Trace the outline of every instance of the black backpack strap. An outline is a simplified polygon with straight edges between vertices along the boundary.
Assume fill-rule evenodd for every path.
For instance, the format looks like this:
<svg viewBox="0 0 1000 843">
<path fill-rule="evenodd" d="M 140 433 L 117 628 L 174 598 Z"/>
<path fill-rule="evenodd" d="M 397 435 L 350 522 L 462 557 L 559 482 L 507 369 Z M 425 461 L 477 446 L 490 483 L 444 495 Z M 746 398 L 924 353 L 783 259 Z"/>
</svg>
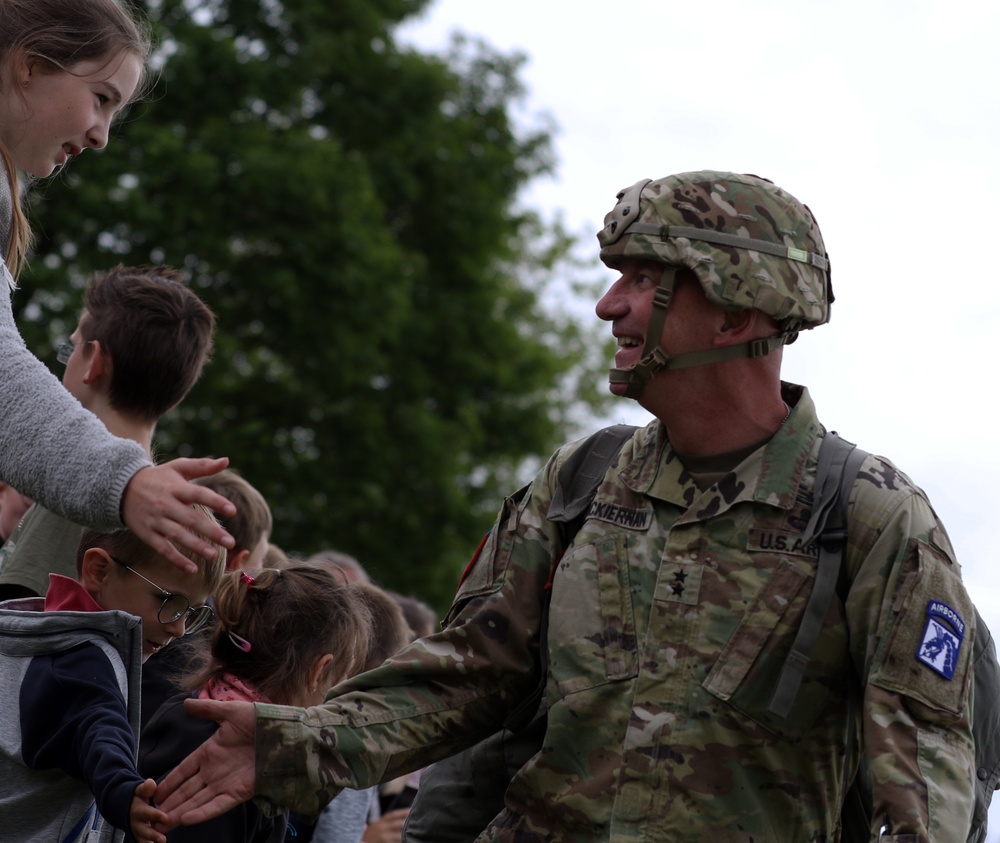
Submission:
<svg viewBox="0 0 1000 843">
<path fill-rule="evenodd" d="M 1000 667 L 993 638 L 985 621 L 976 609 L 976 630 L 974 642 L 974 684 L 973 733 L 975 737 L 976 775 L 976 793 L 972 829 L 968 838 L 969 843 L 978 843 L 985 840 L 988 827 L 989 811 L 994 792 L 1000 785 L 1000 704 L 996 698 L 1000 685 Z"/>
<path fill-rule="evenodd" d="M 547 515 L 549 521 L 570 523 L 581 516 L 585 516 L 598 486 L 611 466 L 615 461 L 625 442 L 631 438 L 637 428 L 631 425 L 620 424 L 601 429 L 589 437 L 565 460 L 558 473 L 556 487 Z"/>
<path fill-rule="evenodd" d="M 842 438 L 835 432 L 829 431 L 822 440 L 817 466 L 813 511 L 804 533 L 807 542 L 815 537 L 819 546 L 819 558 L 816 576 L 804 616 L 776 684 L 769 707 L 771 713 L 783 718 L 789 714 L 822 627 L 841 576 L 842 558 L 847 536 L 847 507 L 851 490 L 861 465 L 868 454 Z"/>
<path fill-rule="evenodd" d="M 533 691 L 508 714 L 503 729 L 470 748 L 433 764 L 422 773 L 420 787 L 403 831 L 404 843 L 467 843 L 477 836 L 504 807 L 504 794 L 511 777 L 540 749 L 547 725 L 544 690 L 548 665 L 546 642 L 550 599 L 545 593 L 540 624 L 540 679 Z M 582 526 L 597 488 L 636 428 L 628 425 L 616 425 L 598 431 L 582 442 L 561 466 L 547 518 L 561 525 L 564 543 L 568 544 Z"/>
<path fill-rule="evenodd" d="M 625 442 L 629 441 L 636 430 L 636 426 L 620 424 L 601 429 L 583 441 L 564 462 L 557 475 L 557 483 L 547 514 L 548 520 L 562 524 L 564 541 L 567 545 L 580 529 L 599 485 L 617 458 Z M 545 718 L 542 702 L 548 666 L 546 641 L 550 601 L 547 592 L 542 607 L 539 640 L 539 683 L 530 695 L 521 701 L 508 715 L 504 722 L 505 729 L 515 733 L 528 729 L 536 731 L 538 717 Z M 553 572 L 559 560 L 554 559 Z"/>
</svg>

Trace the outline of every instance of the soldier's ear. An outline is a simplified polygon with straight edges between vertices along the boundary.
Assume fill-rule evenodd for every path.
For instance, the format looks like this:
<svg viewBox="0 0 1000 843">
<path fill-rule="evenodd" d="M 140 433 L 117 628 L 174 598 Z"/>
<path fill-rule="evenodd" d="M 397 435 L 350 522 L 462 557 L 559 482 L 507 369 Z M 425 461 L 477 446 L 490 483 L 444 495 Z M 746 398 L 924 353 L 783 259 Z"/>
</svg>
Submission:
<svg viewBox="0 0 1000 843">
<path fill-rule="evenodd" d="M 720 308 L 721 316 L 715 339 L 715 345 L 722 346 L 757 338 L 753 335 L 758 329 L 758 315 L 762 315 L 759 310 L 747 309 L 731 310 Z"/>
</svg>

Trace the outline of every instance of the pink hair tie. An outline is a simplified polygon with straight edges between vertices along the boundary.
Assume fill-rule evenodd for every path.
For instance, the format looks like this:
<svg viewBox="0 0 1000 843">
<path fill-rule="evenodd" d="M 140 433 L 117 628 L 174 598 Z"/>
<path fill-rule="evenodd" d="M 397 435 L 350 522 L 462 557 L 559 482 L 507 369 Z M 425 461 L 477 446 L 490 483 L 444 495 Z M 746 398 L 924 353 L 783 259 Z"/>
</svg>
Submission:
<svg viewBox="0 0 1000 843">
<path fill-rule="evenodd" d="M 241 581 L 247 585 L 248 590 L 251 589 L 256 582 L 255 578 L 248 574 L 244 571 L 240 571 L 240 577 Z"/>
<path fill-rule="evenodd" d="M 245 653 L 249 653 L 251 651 L 252 647 L 249 641 L 233 632 L 229 632 L 228 637 L 235 647 Z"/>
</svg>

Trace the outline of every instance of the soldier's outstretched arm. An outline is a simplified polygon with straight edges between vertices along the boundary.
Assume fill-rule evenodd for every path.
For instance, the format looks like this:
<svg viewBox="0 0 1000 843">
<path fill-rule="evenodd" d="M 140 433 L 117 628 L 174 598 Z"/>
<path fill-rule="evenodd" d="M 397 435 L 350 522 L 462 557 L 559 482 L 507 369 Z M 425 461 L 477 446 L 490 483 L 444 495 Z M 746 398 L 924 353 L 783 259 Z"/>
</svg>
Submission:
<svg viewBox="0 0 1000 843">
<path fill-rule="evenodd" d="M 255 709 L 253 703 L 188 699 L 183 702 L 188 712 L 199 717 L 220 722 L 220 728 L 206 741 L 175 768 L 160 784 L 153 800 L 168 816 L 168 823 L 162 830 L 168 830 L 178 825 L 193 825 L 220 815 L 253 797 L 255 777 Z"/>
</svg>

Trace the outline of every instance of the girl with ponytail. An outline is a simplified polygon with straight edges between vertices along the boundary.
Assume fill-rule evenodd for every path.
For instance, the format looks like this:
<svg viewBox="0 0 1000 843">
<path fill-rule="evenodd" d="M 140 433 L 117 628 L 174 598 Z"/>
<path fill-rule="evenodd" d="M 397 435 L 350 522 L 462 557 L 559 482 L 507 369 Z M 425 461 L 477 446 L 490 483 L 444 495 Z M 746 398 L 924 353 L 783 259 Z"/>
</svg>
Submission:
<svg viewBox="0 0 1000 843">
<path fill-rule="evenodd" d="M 159 780 L 214 732 L 218 724 L 188 715 L 182 704 L 188 695 L 203 699 L 308 706 L 321 704 L 330 686 L 357 672 L 368 657 L 371 616 L 368 605 L 357 589 L 331 568 L 305 563 L 294 563 L 282 569 L 266 569 L 252 576 L 244 572 L 227 572 L 214 598 L 216 621 L 211 635 L 200 640 L 191 672 L 181 683 L 188 691 L 165 702 L 149 721 L 140 738 L 139 768 L 144 776 Z M 265 817 L 253 802 L 247 802 L 216 818 L 200 825 L 178 827 L 167 833 L 168 843 L 278 843 L 284 839 L 287 817 Z"/>
</svg>

